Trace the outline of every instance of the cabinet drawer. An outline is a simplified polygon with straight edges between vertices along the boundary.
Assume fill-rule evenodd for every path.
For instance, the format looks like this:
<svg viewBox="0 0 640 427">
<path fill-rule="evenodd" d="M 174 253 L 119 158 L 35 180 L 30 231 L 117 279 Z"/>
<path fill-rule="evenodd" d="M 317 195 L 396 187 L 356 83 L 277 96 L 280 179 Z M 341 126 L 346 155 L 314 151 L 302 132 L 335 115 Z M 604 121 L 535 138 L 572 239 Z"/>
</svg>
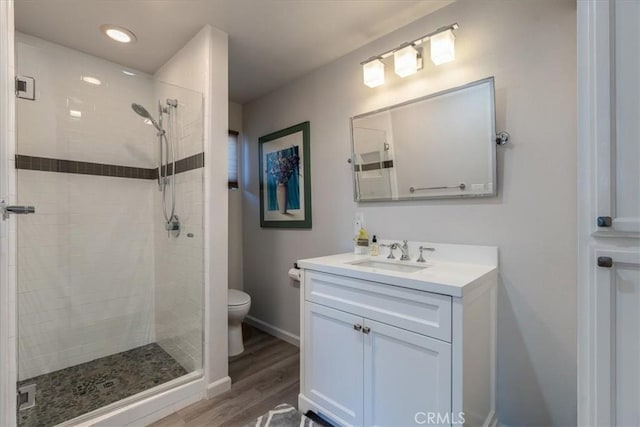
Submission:
<svg viewBox="0 0 640 427">
<path fill-rule="evenodd" d="M 304 275 L 306 300 L 348 312 L 357 315 L 446 341 L 451 343 L 451 297 L 443 295 L 409 289 L 335 275 L 306 270 Z"/>
</svg>

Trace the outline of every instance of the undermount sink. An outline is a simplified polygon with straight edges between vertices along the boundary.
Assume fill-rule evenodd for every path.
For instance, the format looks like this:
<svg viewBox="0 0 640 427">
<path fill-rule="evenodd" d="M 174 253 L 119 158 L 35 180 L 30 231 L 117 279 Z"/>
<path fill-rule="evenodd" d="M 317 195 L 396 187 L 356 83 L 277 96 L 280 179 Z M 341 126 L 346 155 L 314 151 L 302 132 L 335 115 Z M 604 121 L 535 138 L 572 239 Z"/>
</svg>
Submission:
<svg viewBox="0 0 640 427">
<path fill-rule="evenodd" d="M 348 264 L 361 267 L 365 267 L 377 269 L 387 270 L 397 272 L 408 273 L 412 273 L 420 271 L 425 269 L 429 266 L 421 266 L 409 264 L 402 264 L 402 261 L 396 262 L 389 262 L 367 259 L 363 260 L 360 260 L 348 263 Z"/>
</svg>

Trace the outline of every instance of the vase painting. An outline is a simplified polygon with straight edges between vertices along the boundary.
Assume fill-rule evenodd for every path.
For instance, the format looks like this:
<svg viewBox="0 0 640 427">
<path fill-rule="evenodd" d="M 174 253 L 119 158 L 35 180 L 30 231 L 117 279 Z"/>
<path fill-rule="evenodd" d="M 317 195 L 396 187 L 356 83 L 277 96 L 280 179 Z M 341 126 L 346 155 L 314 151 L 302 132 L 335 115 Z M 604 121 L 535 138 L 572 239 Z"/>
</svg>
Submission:
<svg viewBox="0 0 640 427">
<path fill-rule="evenodd" d="M 260 227 L 289 228 L 312 228 L 310 166 L 310 122 L 304 122 L 260 137 L 259 141 Z"/>
<path fill-rule="evenodd" d="M 285 214 L 290 210 L 300 209 L 299 178 L 299 146 L 295 146 L 270 153 L 266 155 L 267 189 L 267 210 L 272 211 L 276 211 Z"/>
</svg>

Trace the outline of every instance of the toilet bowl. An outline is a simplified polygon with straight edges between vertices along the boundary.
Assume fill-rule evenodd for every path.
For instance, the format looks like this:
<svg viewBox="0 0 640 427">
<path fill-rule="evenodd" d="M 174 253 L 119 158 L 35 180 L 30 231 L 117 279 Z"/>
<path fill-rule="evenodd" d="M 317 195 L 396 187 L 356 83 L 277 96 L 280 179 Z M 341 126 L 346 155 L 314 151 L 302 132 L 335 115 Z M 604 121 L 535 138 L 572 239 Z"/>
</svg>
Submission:
<svg viewBox="0 0 640 427">
<path fill-rule="evenodd" d="M 228 294 L 228 352 L 229 356 L 233 356 L 241 354 L 244 350 L 242 332 L 242 322 L 249 311 L 251 303 L 251 297 L 247 293 L 233 289 L 229 289 Z"/>
</svg>

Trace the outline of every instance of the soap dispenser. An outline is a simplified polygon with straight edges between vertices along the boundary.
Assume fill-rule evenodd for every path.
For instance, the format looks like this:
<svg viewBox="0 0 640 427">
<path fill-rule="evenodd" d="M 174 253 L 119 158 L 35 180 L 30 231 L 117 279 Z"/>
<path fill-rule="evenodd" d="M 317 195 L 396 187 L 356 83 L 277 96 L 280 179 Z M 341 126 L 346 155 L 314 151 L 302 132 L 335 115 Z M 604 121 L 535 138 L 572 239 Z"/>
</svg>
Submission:
<svg viewBox="0 0 640 427">
<path fill-rule="evenodd" d="M 379 248 L 376 235 L 374 235 L 373 234 L 371 247 L 370 251 L 370 255 L 373 256 L 378 256 L 379 254 Z"/>
</svg>

